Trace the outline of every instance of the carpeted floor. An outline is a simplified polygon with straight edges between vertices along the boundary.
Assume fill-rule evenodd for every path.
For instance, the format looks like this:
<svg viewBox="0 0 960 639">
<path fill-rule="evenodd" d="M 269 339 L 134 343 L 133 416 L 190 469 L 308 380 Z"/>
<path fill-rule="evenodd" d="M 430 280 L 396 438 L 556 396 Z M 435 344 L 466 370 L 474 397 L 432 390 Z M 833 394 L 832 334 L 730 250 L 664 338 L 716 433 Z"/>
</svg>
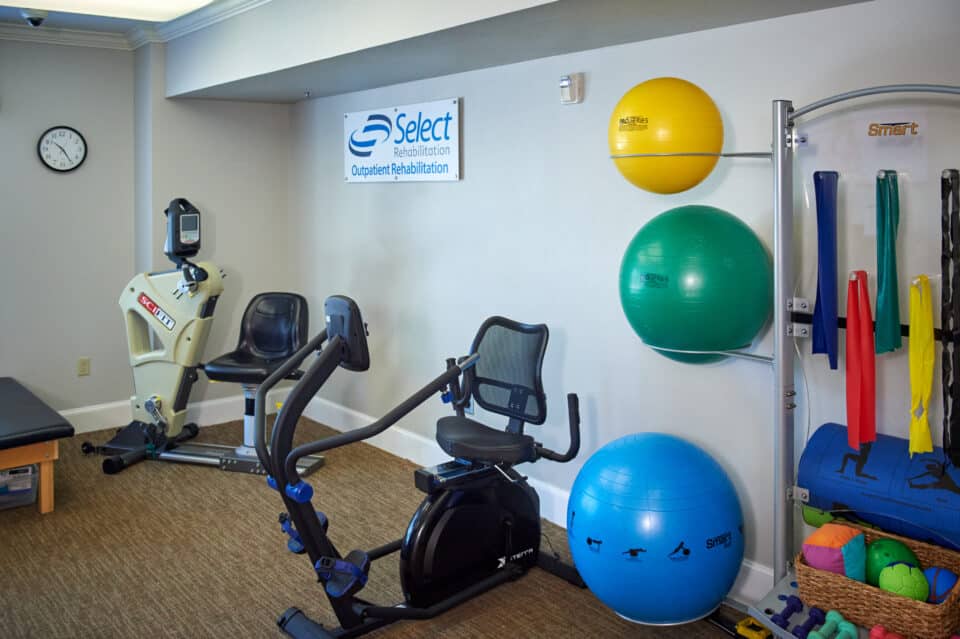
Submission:
<svg viewBox="0 0 960 639">
<path fill-rule="evenodd" d="M 109 433 L 94 433 L 61 442 L 61 460 L 56 467 L 56 511 L 41 517 L 32 506 L 0 511 L 0 637 L 41 639 L 147 637 L 280 637 L 274 618 L 289 606 L 298 606 L 319 622 L 335 623 L 306 558 L 288 553 L 276 519 L 283 503 L 261 478 L 194 466 L 147 462 L 110 477 L 100 473 L 101 457 L 84 457 L 79 451 L 81 438 L 103 443 Z M 678 638 L 721 637 L 725 634 L 704 622 L 676 628 L 644 628 L 622 620 L 603 606 L 594 596 L 538 569 L 465 604 L 436 619 L 423 622 L 399 622 L 370 636 L 382 638 L 501 637 L 653 637 Z M 354 548 L 370 548 L 398 538 L 422 496 L 412 485 L 413 463 L 361 443 L 328 453 L 325 466 L 310 479 L 316 490 L 315 502 L 331 519 L 331 535 L 342 552 Z M 401 596 L 395 556 L 376 561 L 363 597 L 379 603 L 395 604 Z M 240 442 L 241 424 L 237 422 L 203 429 L 198 441 Z M 554 547 L 567 553 L 563 530 L 548 525 Z M 314 439 L 325 429 L 310 422 L 301 429 Z"/>
</svg>

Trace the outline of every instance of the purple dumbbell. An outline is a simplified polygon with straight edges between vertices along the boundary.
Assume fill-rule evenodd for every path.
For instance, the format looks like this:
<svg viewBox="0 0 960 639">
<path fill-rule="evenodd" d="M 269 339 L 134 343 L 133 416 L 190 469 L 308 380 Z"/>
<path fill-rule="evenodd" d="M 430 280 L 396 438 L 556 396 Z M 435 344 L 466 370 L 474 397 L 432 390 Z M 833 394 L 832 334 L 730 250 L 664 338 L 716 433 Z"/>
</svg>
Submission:
<svg viewBox="0 0 960 639">
<path fill-rule="evenodd" d="M 785 606 L 780 612 L 775 614 L 771 617 L 771 621 L 783 629 L 787 629 L 789 623 L 789 619 L 793 614 L 803 610 L 803 605 L 801 600 L 793 594 L 787 597 Z"/>
<path fill-rule="evenodd" d="M 799 639 L 806 639 L 811 631 L 818 625 L 825 623 L 825 614 L 823 610 L 817 607 L 811 607 L 808 612 L 808 618 L 802 625 L 798 625 L 793 629 L 792 634 Z"/>
</svg>

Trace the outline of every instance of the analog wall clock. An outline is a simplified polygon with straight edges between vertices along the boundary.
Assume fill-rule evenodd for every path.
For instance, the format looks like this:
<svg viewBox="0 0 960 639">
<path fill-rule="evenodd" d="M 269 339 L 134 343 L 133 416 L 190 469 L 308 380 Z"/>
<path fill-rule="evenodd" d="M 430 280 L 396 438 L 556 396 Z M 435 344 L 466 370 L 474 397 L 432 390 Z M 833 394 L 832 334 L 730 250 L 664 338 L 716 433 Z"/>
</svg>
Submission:
<svg viewBox="0 0 960 639">
<path fill-rule="evenodd" d="M 51 127 L 40 136 L 37 147 L 38 154 L 42 162 L 51 170 L 63 173 L 72 171 L 80 167 L 86 158 L 88 149 L 86 141 L 81 133 L 72 127 L 62 125 Z"/>
</svg>

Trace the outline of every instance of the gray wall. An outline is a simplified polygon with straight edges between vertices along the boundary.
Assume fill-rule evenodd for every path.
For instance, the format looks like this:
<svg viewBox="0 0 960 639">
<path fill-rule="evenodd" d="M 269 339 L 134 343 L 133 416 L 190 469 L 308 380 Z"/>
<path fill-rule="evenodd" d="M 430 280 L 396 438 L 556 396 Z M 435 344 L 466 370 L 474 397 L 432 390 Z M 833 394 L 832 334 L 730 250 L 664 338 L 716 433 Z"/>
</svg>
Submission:
<svg viewBox="0 0 960 639">
<path fill-rule="evenodd" d="M 173 197 L 186 197 L 203 212 L 203 247 L 197 259 L 213 262 L 227 274 L 206 350 L 206 360 L 236 347 L 240 318 L 248 300 L 256 293 L 269 290 L 296 290 L 292 275 L 294 263 L 288 256 L 288 178 L 292 141 L 289 105 L 248 103 L 205 100 L 173 100 L 164 98 L 165 46 L 149 44 L 137 51 L 138 58 L 150 57 L 151 92 L 138 109 L 138 117 L 149 118 L 152 135 L 149 162 L 151 208 L 144 211 L 152 217 L 144 222 L 144 229 L 152 229 L 153 266 L 167 268 L 170 262 L 162 255 L 162 239 L 165 235 L 163 211 Z M 190 399 L 194 401 L 240 394 L 239 386 L 231 384 L 209 384 L 202 376 Z"/>
<path fill-rule="evenodd" d="M 55 408 L 61 409 L 122 399 L 132 388 L 117 298 L 133 269 L 133 150 L 133 52 L 0 41 L 0 192 L 3 229 L 0 233 L 0 375 L 13 375 Z M 43 167 L 36 153 L 37 138 L 49 127 L 63 123 L 81 130 L 89 145 L 89 156 L 79 171 L 59 175 Z M 81 356 L 92 357 L 92 376 L 77 378 L 76 359 Z"/>
<path fill-rule="evenodd" d="M 14 376 L 60 411 L 127 399 L 132 391 L 122 316 L 117 303 L 121 289 L 136 271 L 170 268 L 162 252 L 165 207 L 173 197 L 187 197 L 204 212 L 202 259 L 215 263 L 228 274 L 205 355 L 208 359 L 235 347 L 240 317 L 248 299 L 261 290 L 289 290 L 292 285 L 292 262 L 285 258 L 287 239 L 287 178 L 291 143 L 289 105 L 167 100 L 164 96 L 165 46 L 147 45 L 136 52 L 0 41 L 0 184 L 4 227 L 0 235 L 0 375 Z M 38 136 L 53 124 L 69 124 L 83 132 L 91 149 L 88 159 L 78 171 L 60 176 L 44 168 L 35 154 Z M 240 394 L 237 385 L 209 386 L 202 380 L 191 397 L 193 401 Z M 76 377 L 76 359 L 81 356 L 92 356 L 92 375 Z"/>
<path fill-rule="evenodd" d="M 649 77 L 675 75 L 703 86 L 722 110 L 727 151 L 762 151 L 770 148 L 770 100 L 787 96 L 800 104 L 856 87 L 899 82 L 957 82 L 959 3 L 947 0 L 907 4 L 882 1 L 546 59 L 299 103 L 296 109 L 291 188 L 291 249 L 302 283 L 315 307 L 328 294 L 346 293 L 358 301 L 370 325 L 373 366 L 367 375 L 340 373 L 320 394 L 333 401 L 376 417 L 442 369 L 443 357 L 464 353 L 481 320 L 492 313 L 550 325 L 552 335 L 543 373 L 551 410 L 546 426 L 532 429 L 552 448 L 566 443 L 564 392 L 581 393 L 584 439 L 580 459 L 568 465 L 541 463 L 524 470 L 567 491 L 583 461 L 598 447 L 619 436 L 638 431 L 669 431 L 703 446 L 726 468 L 740 493 L 749 529 L 747 557 L 769 565 L 772 559 L 771 374 L 766 366 L 742 361 L 695 367 L 668 360 L 643 347 L 622 316 L 616 280 L 623 250 L 636 230 L 660 211 L 689 203 L 709 203 L 740 215 L 769 244 L 771 233 L 770 167 L 764 160 L 725 160 L 699 187 L 672 197 L 642 192 L 623 180 L 608 158 L 606 131 L 611 108 L 631 86 Z M 343 177 L 343 113 L 450 97 L 463 97 L 463 179 L 460 183 L 346 184 Z M 842 384 L 832 378 L 811 393 L 820 418 L 843 421 Z M 560 106 L 557 83 L 562 74 L 580 71 L 587 73 L 586 101 L 580 106 Z M 438 402 L 432 402 L 402 421 L 402 426 L 431 437 L 435 418 L 447 412 Z M 874 251 L 870 239 L 855 247 L 869 268 Z M 908 400 L 899 400 L 880 419 L 901 416 Z M 917 249 L 936 259 L 936 236 Z M 755 350 L 771 352 L 768 334 Z M 900 432 L 900 422 L 890 420 L 888 428 Z"/>
</svg>

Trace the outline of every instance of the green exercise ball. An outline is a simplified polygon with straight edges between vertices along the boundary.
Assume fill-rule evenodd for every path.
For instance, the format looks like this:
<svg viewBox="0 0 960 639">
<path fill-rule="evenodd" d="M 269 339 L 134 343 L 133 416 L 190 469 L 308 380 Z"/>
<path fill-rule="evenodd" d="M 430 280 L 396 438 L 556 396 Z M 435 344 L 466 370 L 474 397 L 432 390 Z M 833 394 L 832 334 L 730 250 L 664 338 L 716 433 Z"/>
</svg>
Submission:
<svg viewBox="0 0 960 639">
<path fill-rule="evenodd" d="M 627 248 L 620 269 L 620 298 L 625 315 L 637 335 L 649 346 L 685 350 L 732 350 L 748 346 L 767 321 L 772 308 L 772 262 L 764 246 L 750 228 L 735 216 L 718 208 L 701 205 L 690 205 L 669 210 L 655 217 L 639 230 Z M 724 359 L 722 355 L 688 354 L 657 350 L 668 358 L 691 363 L 705 363 Z"/>
</svg>

